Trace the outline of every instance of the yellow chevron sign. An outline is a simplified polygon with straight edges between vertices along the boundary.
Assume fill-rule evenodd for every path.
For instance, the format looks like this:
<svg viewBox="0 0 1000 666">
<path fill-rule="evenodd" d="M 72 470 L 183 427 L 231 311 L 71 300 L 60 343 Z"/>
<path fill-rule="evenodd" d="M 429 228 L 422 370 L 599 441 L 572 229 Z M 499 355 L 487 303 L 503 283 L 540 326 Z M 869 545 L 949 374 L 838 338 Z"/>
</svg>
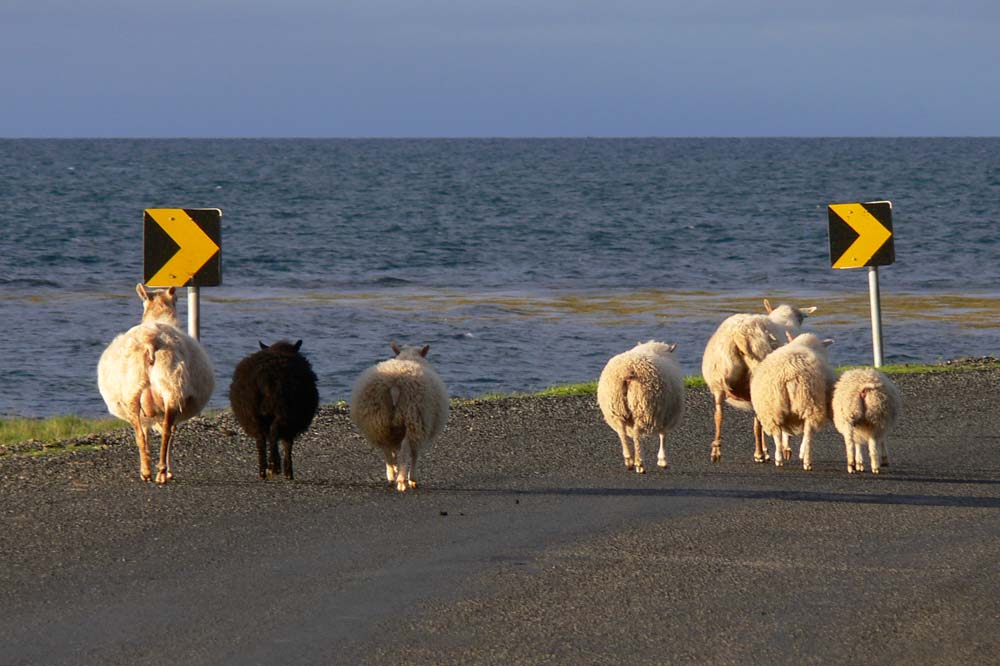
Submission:
<svg viewBox="0 0 1000 666">
<path fill-rule="evenodd" d="M 144 283 L 152 287 L 187 286 L 216 286 L 221 283 L 221 209 L 210 209 L 151 208 L 144 211 Z"/>
<path fill-rule="evenodd" d="M 831 264 L 834 269 L 886 265 L 894 262 L 891 202 L 887 201 L 876 202 L 831 204 L 828 207 Z"/>
</svg>

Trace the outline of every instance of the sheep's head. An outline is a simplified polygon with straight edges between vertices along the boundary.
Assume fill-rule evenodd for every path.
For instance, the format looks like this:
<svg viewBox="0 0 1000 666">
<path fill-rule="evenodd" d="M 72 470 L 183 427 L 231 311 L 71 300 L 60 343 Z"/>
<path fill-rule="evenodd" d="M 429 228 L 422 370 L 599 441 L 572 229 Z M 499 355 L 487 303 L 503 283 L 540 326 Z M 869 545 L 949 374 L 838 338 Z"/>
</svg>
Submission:
<svg viewBox="0 0 1000 666">
<path fill-rule="evenodd" d="M 806 347 L 821 355 L 825 359 L 827 355 L 827 347 L 833 344 L 834 340 L 829 338 L 827 339 L 821 339 L 816 335 L 812 333 L 803 333 L 793 337 L 790 332 L 786 332 L 790 344 Z"/>
<path fill-rule="evenodd" d="M 258 341 L 260 349 L 261 351 L 267 350 L 275 353 L 293 355 L 297 353 L 301 349 L 302 341 L 301 339 L 294 343 L 294 344 L 286 340 L 281 340 L 270 345 L 266 345 L 262 342 Z"/>
<path fill-rule="evenodd" d="M 646 342 L 637 344 L 636 348 L 658 356 L 665 356 L 670 357 L 677 348 L 677 344 L 675 343 L 670 344 L 654 340 L 650 340 Z"/>
<path fill-rule="evenodd" d="M 392 342 L 391 347 L 394 353 L 395 357 L 404 360 L 419 360 L 425 358 L 429 350 L 429 345 L 426 345 L 421 348 L 410 346 L 404 346 L 400 347 L 397 343 Z"/>
<path fill-rule="evenodd" d="M 797 308 L 786 304 L 782 304 L 777 307 L 772 307 L 768 299 L 764 299 L 763 303 L 769 318 L 774 322 L 787 328 L 799 328 L 802 324 L 806 316 L 810 315 L 817 310 L 816 306 L 805 308 Z"/>
<path fill-rule="evenodd" d="M 143 303 L 142 322 L 158 322 L 176 326 L 180 326 L 176 310 L 176 289 L 172 286 L 165 290 L 148 291 L 140 282 L 135 288 Z"/>
</svg>

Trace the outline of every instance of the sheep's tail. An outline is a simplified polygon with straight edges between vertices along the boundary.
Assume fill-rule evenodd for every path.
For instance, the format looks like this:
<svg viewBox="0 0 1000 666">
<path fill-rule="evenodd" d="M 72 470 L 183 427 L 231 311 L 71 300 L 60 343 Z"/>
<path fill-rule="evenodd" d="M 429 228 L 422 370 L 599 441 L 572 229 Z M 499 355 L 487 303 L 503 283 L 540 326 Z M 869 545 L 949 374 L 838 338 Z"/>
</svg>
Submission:
<svg viewBox="0 0 1000 666">
<path fill-rule="evenodd" d="M 875 384 L 871 383 L 862 386 L 858 388 L 855 400 L 852 401 L 850 412 L 848 415 L 848 419 L 851 424 L 855 425 L 866 421 L 871 406 L 866 403 L 866 399 L 869 392 L 878 390 L 879 386 Z"/>
<path fill-rule="evenodd" d="M 177 358 L 174 351 L 168 345 L 154 350 L 153 355 L 153 360 L 149 367 L 149 381 L 151 390 L 156 394 L 157 401 L 165 408 L 171 408 L 180 414 L 183 410 L 184 404 L 184 390 L 188 382 L 188 371 L 187 364 Z"/>
<path fill-rule="evenodd" d="M 629 391 L 633 384 L 637 378 L 632 372 L 621 379 L 620 391 L 614 397 L 610 406 L 610 410 L 614 415 L 624 426 L 629 427 L 633 426 L 635 421 L 632 411 L 629 405 Z M 632 392 L 635 393 L 634 387 Z"/>
</svg>

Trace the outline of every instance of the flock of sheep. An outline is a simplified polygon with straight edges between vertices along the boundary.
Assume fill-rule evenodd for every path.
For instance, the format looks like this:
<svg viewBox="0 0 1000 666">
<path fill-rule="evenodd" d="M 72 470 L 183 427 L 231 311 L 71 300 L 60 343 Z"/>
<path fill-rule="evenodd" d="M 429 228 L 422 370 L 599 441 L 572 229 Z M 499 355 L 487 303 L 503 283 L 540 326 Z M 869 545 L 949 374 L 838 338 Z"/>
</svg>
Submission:
<svg viewBox="0 0 1000 666">
<path fill-rule="evenodd" d="M 773 309 L 765 299 L 766 314 L 736 314 L 725 320 L 707 343 L 702 372 L 715 401 L 715 433 L 710 460 L 721 460 L 723 403 L 754 412 L 755 461 L 770 460 L 764 434 L 774 437 L 776 465 L 791 457 L 789 435 L 803 435 L 799 454 L 805 470 L 811 469 L 811 437 L 831 419 L 845 440 L 848 473 L 864 471 L 863 443 L 868 442 L 872 474 L 889 464 L 886 439 L 898 416 L 900 400 L 895 387 L 885 375 L 873 369 L 848 370 L 838 380 L 827 361 L 826 348 L 832 341 L 799 331 L 804 318 L 816 308 L 798 309 L 785 304 Z M 176 425 L 200 413 L 214 391 L 214 370 L 201 344 L 182 330 L 177 316 L 175 288 L 150 292 L 140 283 L 135 287 L 143 305 L 142 322 L 116 337 L 101 356 L 98 366 L 98 388 L 111 413 L 132 425 L 140 454 L 140 478 L 153 480 L 149 454 L 150 430 L 157 429 L 162 437 L 155 481 L 162 485 L 173 479 L 169 449 Z M 443 430 L 449 414 L 449 398 L 443 381 L 425 358 L 429 349 L 391 345 L 395 356 L 366 369 L 355 382 L 350 399 L 350 418 L 367 441 L 384 455 L 387 482 L 401 492 L 417 487 L 415 469 L 419 451 L 426 449 Z M 279 341 L 243 358 L 235 368 L 229 394 L 235 419 L 257 445 L 260 479 L 279 474 L 293 479 L 292 446 L 295 438 L 308 429 L 319 406 L 316 378 L 307 359 L 300 352 L 301 342 Z M 664 437 L 683 419 L 684 379 L 672 354 L 677 346 L 650 340 L 610 359 L 599 377 L 596 399 L 606 421 L 619 436 L 626 469 L 645 472 L 640 440 L 644 435 L 659 434 L 658 467 L 668 467 Z"/>
<path fill-rule="evenodd" d="M 791 458 L 790 435 L 803 435 L 799 455 L 805 470 L 812 469 L 811 436 L 831 420 L 844 438 L 848 473 L 864 471 L 863 443 L 868 442 L 871 471 L 875 474 L 889 464 L 886 440 L 899 414 L 900 400 L 896 388 L 884 374 L 874 369 L 851 369 L 837 378 L 828 362 L 826 349 L 833 341 L 819 339 L 815 334 L 798 332 L 805 317 L 817 308 L 798 309 L 785 304 L 773 309 L 767 300 L 763 301 L 767 314 L 737 314 L 725 319 L 707 343 L 701 371 L 715 401 L 715 435 L 710 453 L 712 462 L 721 460 L 723 403 L 754 412 L 755 462 L 770 460 L 764 435 L 770 435 L 775 441 L 775 463 L 779 466 Z M 640 437 L 656 433 L 660 439 L 658 466 L 667 467 L 664 436 L 680 422 L 683 410 L 683 384 L 679 368 L 672 355 L 676 346 L 650 340 L 610 359 L 598 381 L 598 402 L 606 422 L 619 434 L 626 468 L 644 473 Z M 634 445 L 630 451 L 629 437 Z"/>
</svg>

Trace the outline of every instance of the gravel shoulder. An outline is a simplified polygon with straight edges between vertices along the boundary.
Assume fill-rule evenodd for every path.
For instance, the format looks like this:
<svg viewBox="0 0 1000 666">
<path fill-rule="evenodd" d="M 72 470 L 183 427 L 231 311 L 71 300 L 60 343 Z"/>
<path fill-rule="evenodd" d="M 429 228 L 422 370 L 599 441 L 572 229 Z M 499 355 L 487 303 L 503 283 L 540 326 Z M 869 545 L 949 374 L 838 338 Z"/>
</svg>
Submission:
<svg viewBox="0 0 1000 666">
<path fill-rule="evenodd" d="M 27 446 L 0 459 L 0 664 L 320 663 L 515 664 L 608 663 L 866 663 L 873 664 L 990 662 L 1000 658 L 1000 413 L 1000 370 L 993 368 L 896 376 L 905 411 L 892 443 L 893 465 L 881 476 L 845 474 L 843 443 L 830 426 L 815 440 L 815 471 L 753 464 L 749 417 L 728 410 L 722 463 L 710 464 L 711 401 L 705 389 L 688 391 L 684 424 L 668 440 L 669 470 L 637 475 L 624 471 L 616 436 L 602 421 L 593 397 L 499 399 L 454 406 L 446 433 L 420 461 L 421 489 L 405 496 L 385 488 L 381 460 L 356 433 L 343 409 L 325 407 L 295 449 L 296 481 L 257 481 L 255 448 L 227 413 L 185 423 L 176 438 L 175 483 L 163 489 L 140 481 L 133 437 L 126 429 L 73 441 L 62 452 L 30 457 Z M 656 460 L 651 438 L 644 457 Z"/>
</svg>

